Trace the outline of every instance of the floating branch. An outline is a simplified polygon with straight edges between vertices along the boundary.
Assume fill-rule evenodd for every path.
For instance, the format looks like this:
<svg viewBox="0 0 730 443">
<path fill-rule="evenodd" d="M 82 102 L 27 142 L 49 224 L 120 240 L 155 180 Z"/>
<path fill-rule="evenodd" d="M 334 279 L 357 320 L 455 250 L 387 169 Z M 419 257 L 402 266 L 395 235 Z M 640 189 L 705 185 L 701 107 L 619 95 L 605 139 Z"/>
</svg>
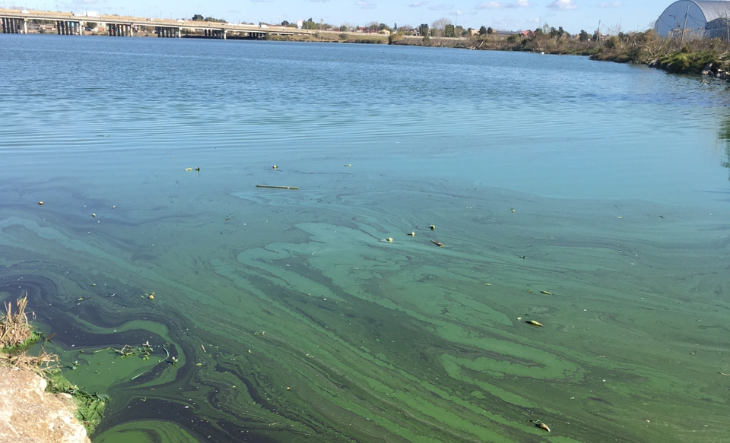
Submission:
<svg viewBox="0 0 730 443">
<path fill-rule="evenodd" d="M 281 186 L 261 185 L 257 185 L 257 188 L 263 188 L 276 189 L 295 190 L 299 190 L 299 187 Z"/>
</svg>

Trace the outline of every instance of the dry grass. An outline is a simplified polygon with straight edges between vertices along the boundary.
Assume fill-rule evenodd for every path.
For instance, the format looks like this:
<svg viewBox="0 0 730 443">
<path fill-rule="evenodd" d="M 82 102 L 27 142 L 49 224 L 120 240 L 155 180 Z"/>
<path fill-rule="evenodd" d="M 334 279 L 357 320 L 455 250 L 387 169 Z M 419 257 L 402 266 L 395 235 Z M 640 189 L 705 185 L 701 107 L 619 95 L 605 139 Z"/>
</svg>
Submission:
<svg viewBox="0 0 730 443">
<path fill-rule="evenodd" d="M 0 364 L 11 366 L 24 370 L 30 370 L 37 373 L 43 377 L 47 377 L 49 371 L 57 369 L 58 367 L 59 360 L 57 355 L 47 353 L 44 348 L 37 356 L 31 356 L 24 352 L 17 354 L 10 354 L 0 353 Z"/>
<path fill-rule="evenodd" d="M 27 293 L 26 296 L 16 301 L 16 311 L 14 314 L 12 303 L 5 303 L 6 314 L 0 320 L 0 349 L 5 348 L 10 348 L 19 346 L 25 343 L 32 338 L 33 334 L 32 328 L 29 323 L 25 311 L 27 304 Z"/>
<path fill-rule="evenodd" d="M 27 305 L 27 295 L 17 300 L 14 312 L 12 303 L 5 303 L 6 312 L 0 319 L 0 350 L 4 351 L 21 348 L 39 337 L 30 324 L 25 312 Z M 23 369 L 29 369 L 44 377 L 49 370 L 58 368 L 58 355 L 50 354 L 43 349 L 37 356 L 29 356 L 26 352 L 14 353 L 0 352 L 0 363 Z"/>
</svg>

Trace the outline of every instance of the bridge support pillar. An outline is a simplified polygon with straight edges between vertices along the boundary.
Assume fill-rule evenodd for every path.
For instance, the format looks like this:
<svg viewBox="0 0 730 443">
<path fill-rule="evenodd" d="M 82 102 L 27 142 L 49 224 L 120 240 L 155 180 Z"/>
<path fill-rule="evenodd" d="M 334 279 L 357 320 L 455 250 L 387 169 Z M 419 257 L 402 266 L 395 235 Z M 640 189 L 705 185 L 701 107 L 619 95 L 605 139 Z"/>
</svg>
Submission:
<svg viewBox="0 0 730 443">
<path fill-rule="evenodd" d="M 24 34 L 28 34 L 28 19 L 26 18 L 27 19 L 23 19 L 23 32 Z"/>
</svg>

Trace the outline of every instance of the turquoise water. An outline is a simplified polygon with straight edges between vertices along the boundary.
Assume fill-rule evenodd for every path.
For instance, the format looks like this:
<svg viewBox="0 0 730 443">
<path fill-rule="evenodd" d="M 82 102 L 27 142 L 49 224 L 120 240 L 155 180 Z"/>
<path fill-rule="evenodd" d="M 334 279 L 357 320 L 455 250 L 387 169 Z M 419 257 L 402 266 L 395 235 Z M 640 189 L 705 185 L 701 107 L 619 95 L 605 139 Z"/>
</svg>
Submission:
<svg viewBox="0 0 730 443">
<path fill-rule="evenodd" d="M 427 48 L 329 44 L 1 35 L 0 177 L 0 296 L 9 300 L 27 291 L 40 328 L 52 333 L 68 379 L 88 390 L 109 393 L 113 402 L 93 441 L 402 441 L 709 442 L 726 440 L 728 353 L 727 255 L 730 236 L 727 127 L 730 99 L 724 85 L 633 66 L 593 62 L 585 58 Z M 147 342 L 157 350 L 148 361 L 93 350 Z M 299 190 L 265 189 L 256 185 L 293 186 Z M 535 421 L 550 425 L 551 434 L 535 427 Z"/>
</svg>

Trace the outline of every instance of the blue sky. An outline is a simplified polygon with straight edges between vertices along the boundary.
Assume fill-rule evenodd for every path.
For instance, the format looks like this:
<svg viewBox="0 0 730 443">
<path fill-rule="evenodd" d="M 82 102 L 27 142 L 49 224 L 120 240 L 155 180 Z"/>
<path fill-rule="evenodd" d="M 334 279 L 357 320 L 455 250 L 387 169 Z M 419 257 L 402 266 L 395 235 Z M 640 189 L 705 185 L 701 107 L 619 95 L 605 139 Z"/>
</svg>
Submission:
<svg viewBox="0 0 730 443">
<path fill-rule="evenodd" d="M 534 29 L 541 23 L 557 27 L 562 26 L 571 33 L 576 33 L 583 29 L 593 32 L 601 20 L 603 32 L 620 29 L 625 32 L 648 29 L 672 0 L 450 0 L 212 0 L 206 1 L 192 0 L 0 0 L 8 4 L 21 4 L 34 9 L 57 9 L 67 11 L 96 11 L 104 13 L 133 14 L 164 18 L 176 18 L 189 17 L 197 13 L 224 19 L 230 22 L 277 22 L 312 18 L 315 22 L 323 21 L 337 26 L 344 23 L 364 25 L 373 21 L 387 23 L 390 27 L 394 24 L 415 26 L 421 23 L 430 23 L 444 17 L 459 25 L 476 28 L 483 25 L 506 30 Z"/>
</svg>

